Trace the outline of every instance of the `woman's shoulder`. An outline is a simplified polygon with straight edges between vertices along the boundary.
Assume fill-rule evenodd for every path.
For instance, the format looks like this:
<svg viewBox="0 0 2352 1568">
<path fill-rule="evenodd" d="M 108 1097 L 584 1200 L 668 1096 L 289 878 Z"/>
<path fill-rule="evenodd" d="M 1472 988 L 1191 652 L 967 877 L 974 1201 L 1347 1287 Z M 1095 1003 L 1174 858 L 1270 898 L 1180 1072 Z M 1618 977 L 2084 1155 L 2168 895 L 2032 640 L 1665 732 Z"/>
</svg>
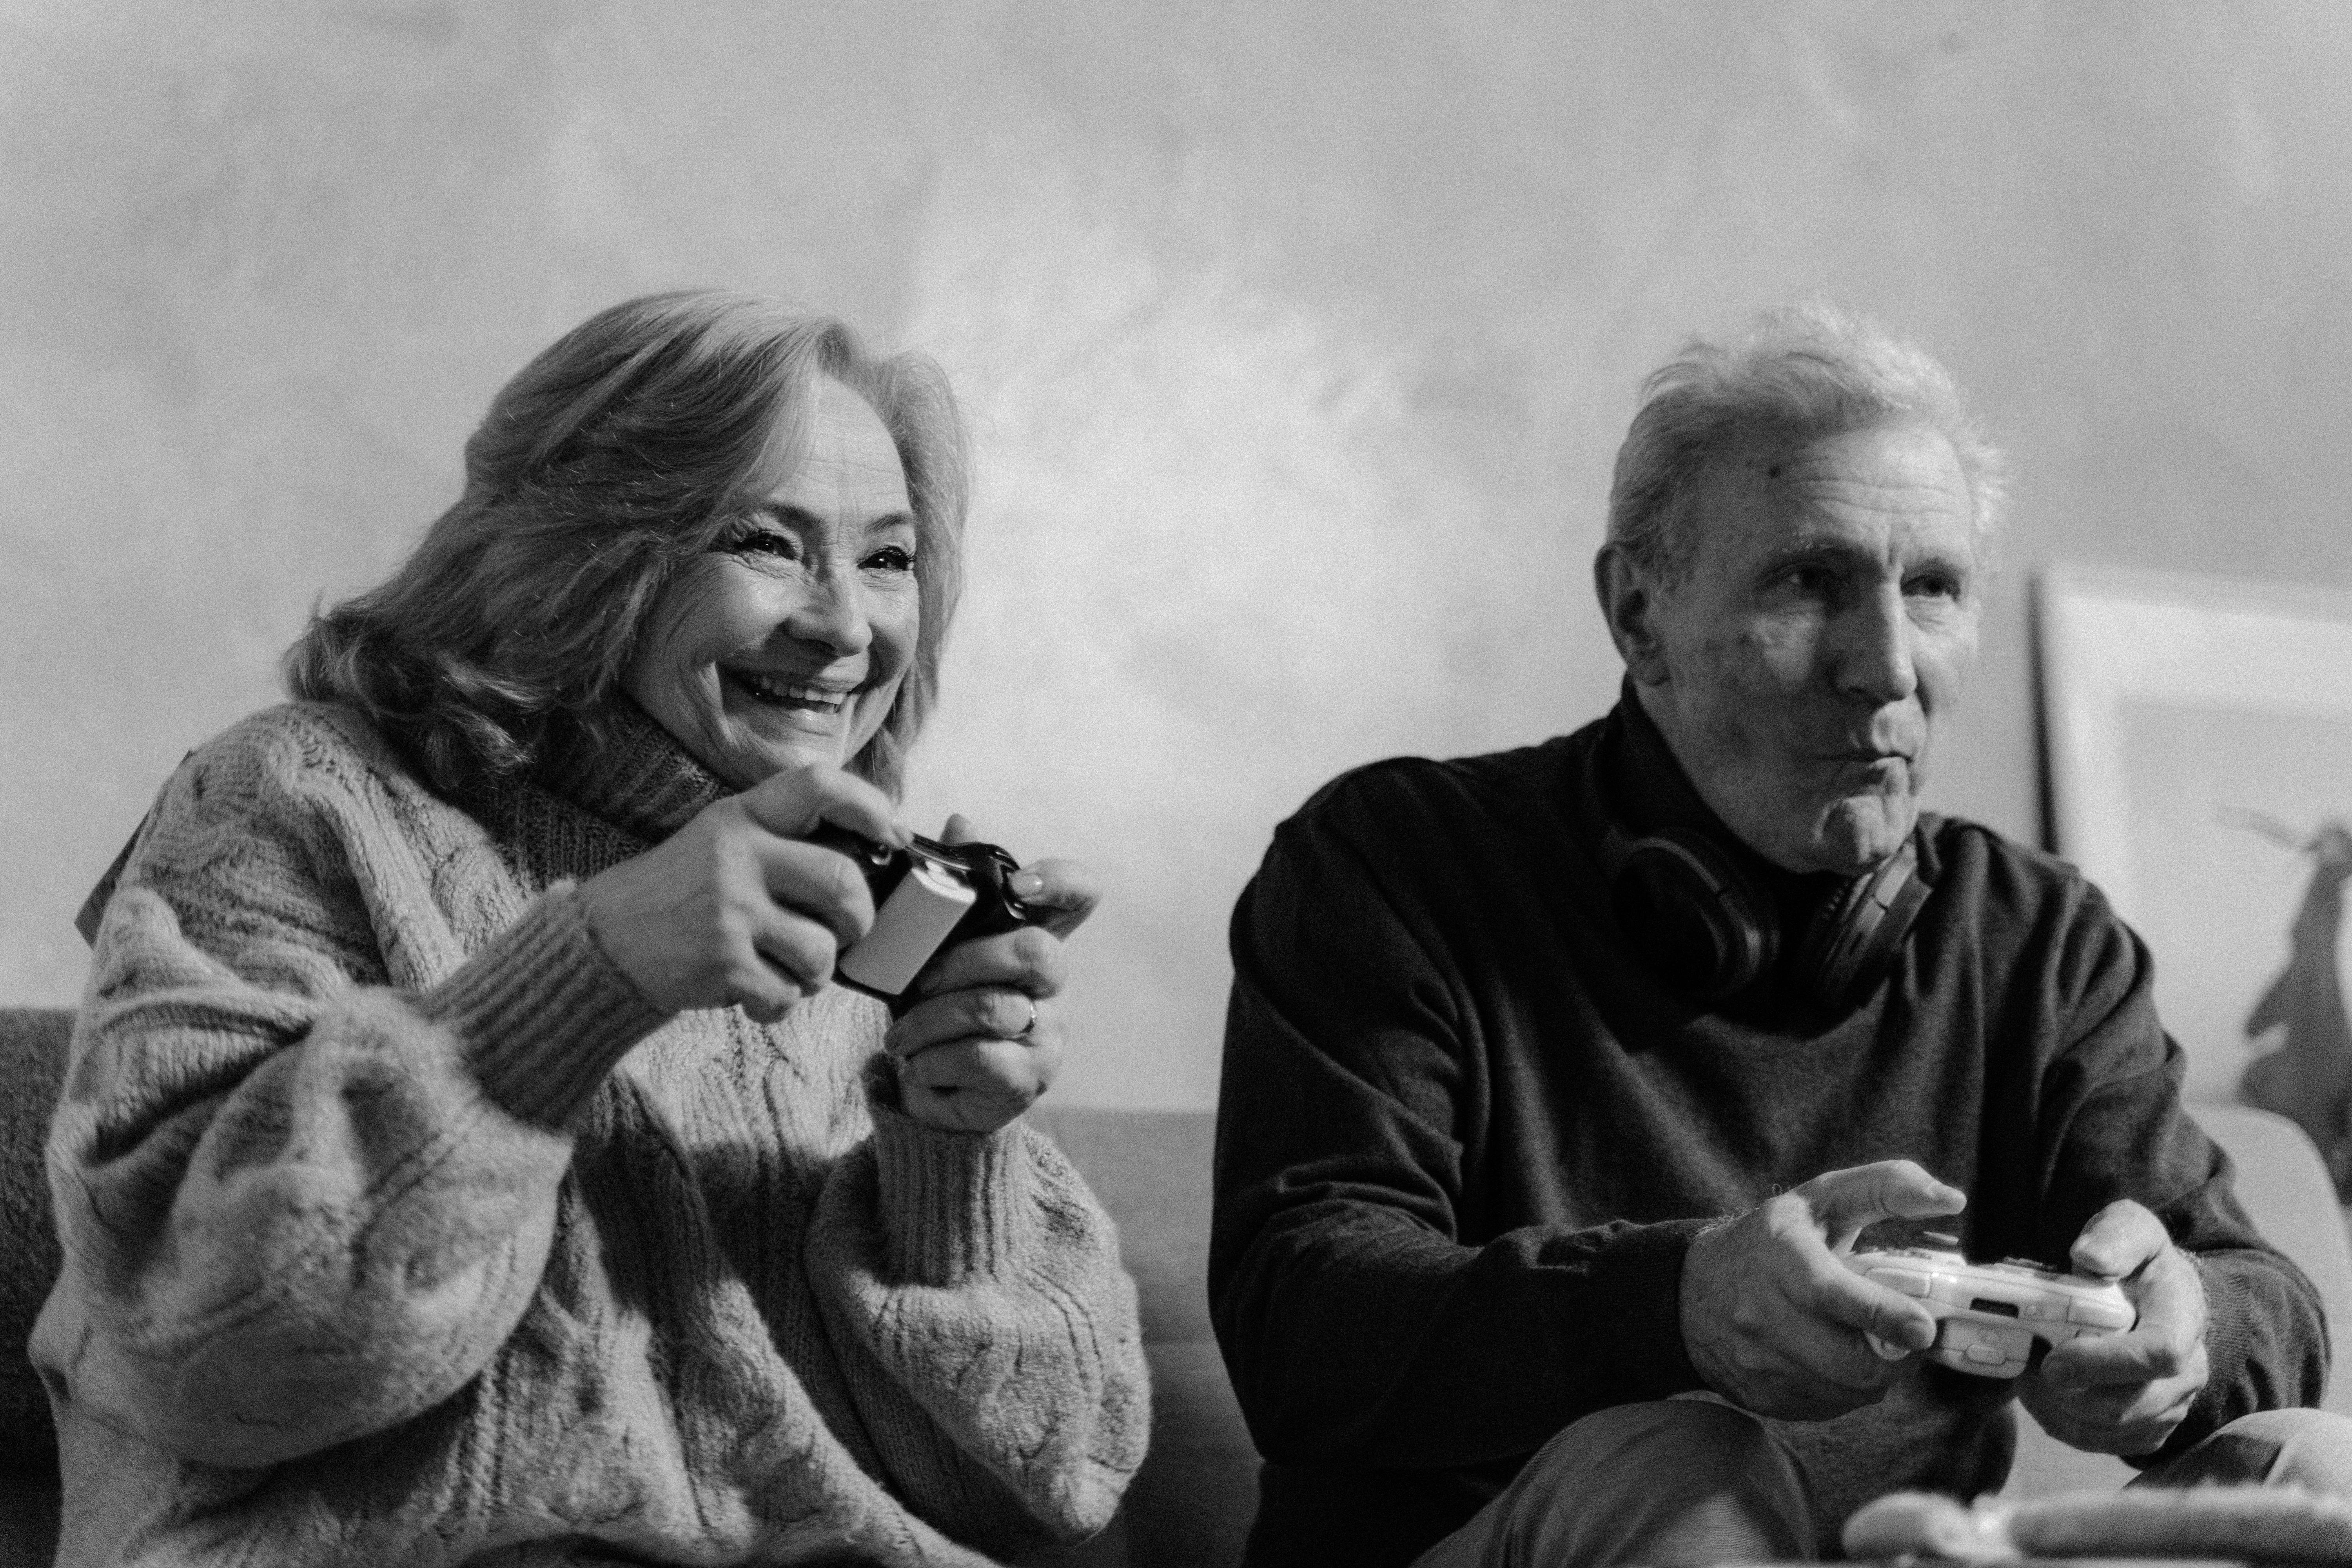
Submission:
<svg viewBox="0 0 2352 1568">
<path fill-rule="evenodd" d="M 362 711 L 331 702 L 292 701 L 254 712 L 194 749 L 183 763 L 173 783 L 196 797 L 236 809 L 274 814 L 290 810 L 342 816 L 354 809 L 373 814 L 390 805 L 404 814 L 455 810 L 440 798 L 387 736 Z"/>
<path fill-rule="evenodd" d="M 415 772 L 374 723 L 357 709 L 331 702 L 292 701 L 268 708 L 247 716 L 194 749 L 187 759 L 215 776 L 250 773 L 259 780 L 281 783 L 358 784 L 363 776 L 393 781 L 415 779 Z"/>
</svg>

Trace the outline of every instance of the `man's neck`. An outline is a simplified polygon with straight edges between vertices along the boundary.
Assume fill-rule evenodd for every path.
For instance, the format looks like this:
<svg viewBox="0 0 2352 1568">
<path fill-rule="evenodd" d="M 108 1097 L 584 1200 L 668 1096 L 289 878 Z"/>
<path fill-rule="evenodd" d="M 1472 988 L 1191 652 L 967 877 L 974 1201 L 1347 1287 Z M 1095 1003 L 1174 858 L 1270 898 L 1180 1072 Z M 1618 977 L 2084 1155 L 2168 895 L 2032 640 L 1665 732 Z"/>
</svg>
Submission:
<svg viewBox="0 0 2352 1568">
<path fill-rule="evenodd" d="M 1637 836 L 1674 829 L 1700 835 L 1735 857 L 1744 870 L 1782 903 L 1808 910 L 1820 900 L 1828 874 L 1798 872 L 1777 865 L 1735 834 L 1699 794 L 1647 705 L 1646 689 L 1630 679 L 1623 683 L 1611 741 L 1604 754 L 1603 777 L 1611 808 L 1624 826 Z"/>
</svg>

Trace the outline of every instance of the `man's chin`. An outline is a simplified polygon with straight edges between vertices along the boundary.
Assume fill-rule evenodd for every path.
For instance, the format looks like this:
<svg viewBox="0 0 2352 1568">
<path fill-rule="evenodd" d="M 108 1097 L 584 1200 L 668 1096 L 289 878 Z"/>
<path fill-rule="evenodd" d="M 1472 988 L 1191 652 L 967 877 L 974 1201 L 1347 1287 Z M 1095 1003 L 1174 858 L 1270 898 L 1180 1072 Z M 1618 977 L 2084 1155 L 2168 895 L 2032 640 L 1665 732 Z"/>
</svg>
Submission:
<svg viewBox="0 0 2352 1568">
<path fill-rule="evenodd" d="M 1916 819 L 1916 802 L 1906 796 L 1866 795 L 1843 799 L 1834 803 L 1820 820 L 1811 847 L 1814 864 L 1807 868 L 1854 875 L 1866 871 L 1896 852 L 1910 834 Z"/>
</svg>

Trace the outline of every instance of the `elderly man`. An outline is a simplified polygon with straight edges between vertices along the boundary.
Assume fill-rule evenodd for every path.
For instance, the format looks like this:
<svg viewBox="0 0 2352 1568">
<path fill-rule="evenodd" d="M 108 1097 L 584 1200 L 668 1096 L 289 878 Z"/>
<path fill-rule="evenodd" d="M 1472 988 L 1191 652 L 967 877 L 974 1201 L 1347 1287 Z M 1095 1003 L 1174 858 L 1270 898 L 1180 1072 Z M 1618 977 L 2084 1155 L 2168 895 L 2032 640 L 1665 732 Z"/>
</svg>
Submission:
<svg viewBox="0 0 2352 1568">
<path fill-rule="evenodd" d="M 2179 1109 L 2180 1058 L 2152 1011 L 2148 954 L 2077 873 L 1974 824 L 1917 813 L 1919 784 L 1974 652 L 2000 467 L 1935 362 L 1863 322 L 1817 309 L 1769 315 L 1733 345 L 1696 344 L 1653 377 L 1620 456 L 1595 582 L 1627 675 L 1616 710 L 1570 735 L 1496 756 L 1383 762 L 1342 776 L 1285 824 L 1235 911 L 1210 1282 L 1218 1332 L 1266 1470 L 1252 1558 L 1262 1564 L 1685 1563 L 1811 1557 L 1862 1500 L 1903 1487 L 1969 1495 L 2000 1486 L 2013 1453 L 2012 1394 L 2067 1443 L 2126 1456 L 2158 1478 L 2338 1479 L 2316 1413 L 2253 1415 L 2317 1401 L 2327 1353 L 2315 1293 L 2245 1221 L 2215 1150 Z M 1925 1358 L 1937 1325 L 1918 1301 L 1843 1267 L 1860 1230 L 1888 1221 L 1955 1233 L 1970 1258 L 2034 1257 L 2122 1283 L 2137 1326 L 2050 1351 L 2015 1380 L 1967 1375 Z"/>
</svg>

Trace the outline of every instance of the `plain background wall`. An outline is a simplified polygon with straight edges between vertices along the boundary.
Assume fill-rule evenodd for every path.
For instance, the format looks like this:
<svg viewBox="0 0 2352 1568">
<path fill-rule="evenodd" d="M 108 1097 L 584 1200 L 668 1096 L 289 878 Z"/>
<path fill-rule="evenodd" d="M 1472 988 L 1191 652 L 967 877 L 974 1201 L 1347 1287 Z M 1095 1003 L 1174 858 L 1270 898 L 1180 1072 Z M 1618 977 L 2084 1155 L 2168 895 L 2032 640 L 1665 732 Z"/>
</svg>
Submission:
<svg viewBox="0 0 2352 1568">
<path fill-rule="evenodd" d="M 70 1001 L 82 970 L 68 917 L 184 750 L 276 693 L 274 661 L 315 602 L 380 578 L 457 490 L 458 446 L 499 381 L 590 310 L 646 289 L 711 281 L 805 300 L 947 364 L 976 420 L 982 483 L 943 715 L 918 755 L 909 803 L 920 826 L 955 806 L 1015 849 L 1090 858 L 1116 894 L 1074 950 L 1078 1044 L 1057 1094 L 1071 1103 L 1203 1106 L 1213 1099 L 1226 911 L 1276 822 L 1333 772 L 1381 754 L 1489 750 L 1572 728 L 1607 706 L 1618 675 L 1587 586 L 1611 463 L 1640 377 L 1688 331 L 1816 294 L 1877 314 L 1948 359 L 2021 475 L 1977 690 L 1940 756 L 1931 801 L 2030 838 L 2037 827 L 2022 584 L 2040 561 L 2110 562 L 2352 585 L 2351 489 L 2352 6 L 2249 0 L 1619 5 L 1465 0 L 737 4 L 0 1 L 0 997 Z"/>
</svg>

